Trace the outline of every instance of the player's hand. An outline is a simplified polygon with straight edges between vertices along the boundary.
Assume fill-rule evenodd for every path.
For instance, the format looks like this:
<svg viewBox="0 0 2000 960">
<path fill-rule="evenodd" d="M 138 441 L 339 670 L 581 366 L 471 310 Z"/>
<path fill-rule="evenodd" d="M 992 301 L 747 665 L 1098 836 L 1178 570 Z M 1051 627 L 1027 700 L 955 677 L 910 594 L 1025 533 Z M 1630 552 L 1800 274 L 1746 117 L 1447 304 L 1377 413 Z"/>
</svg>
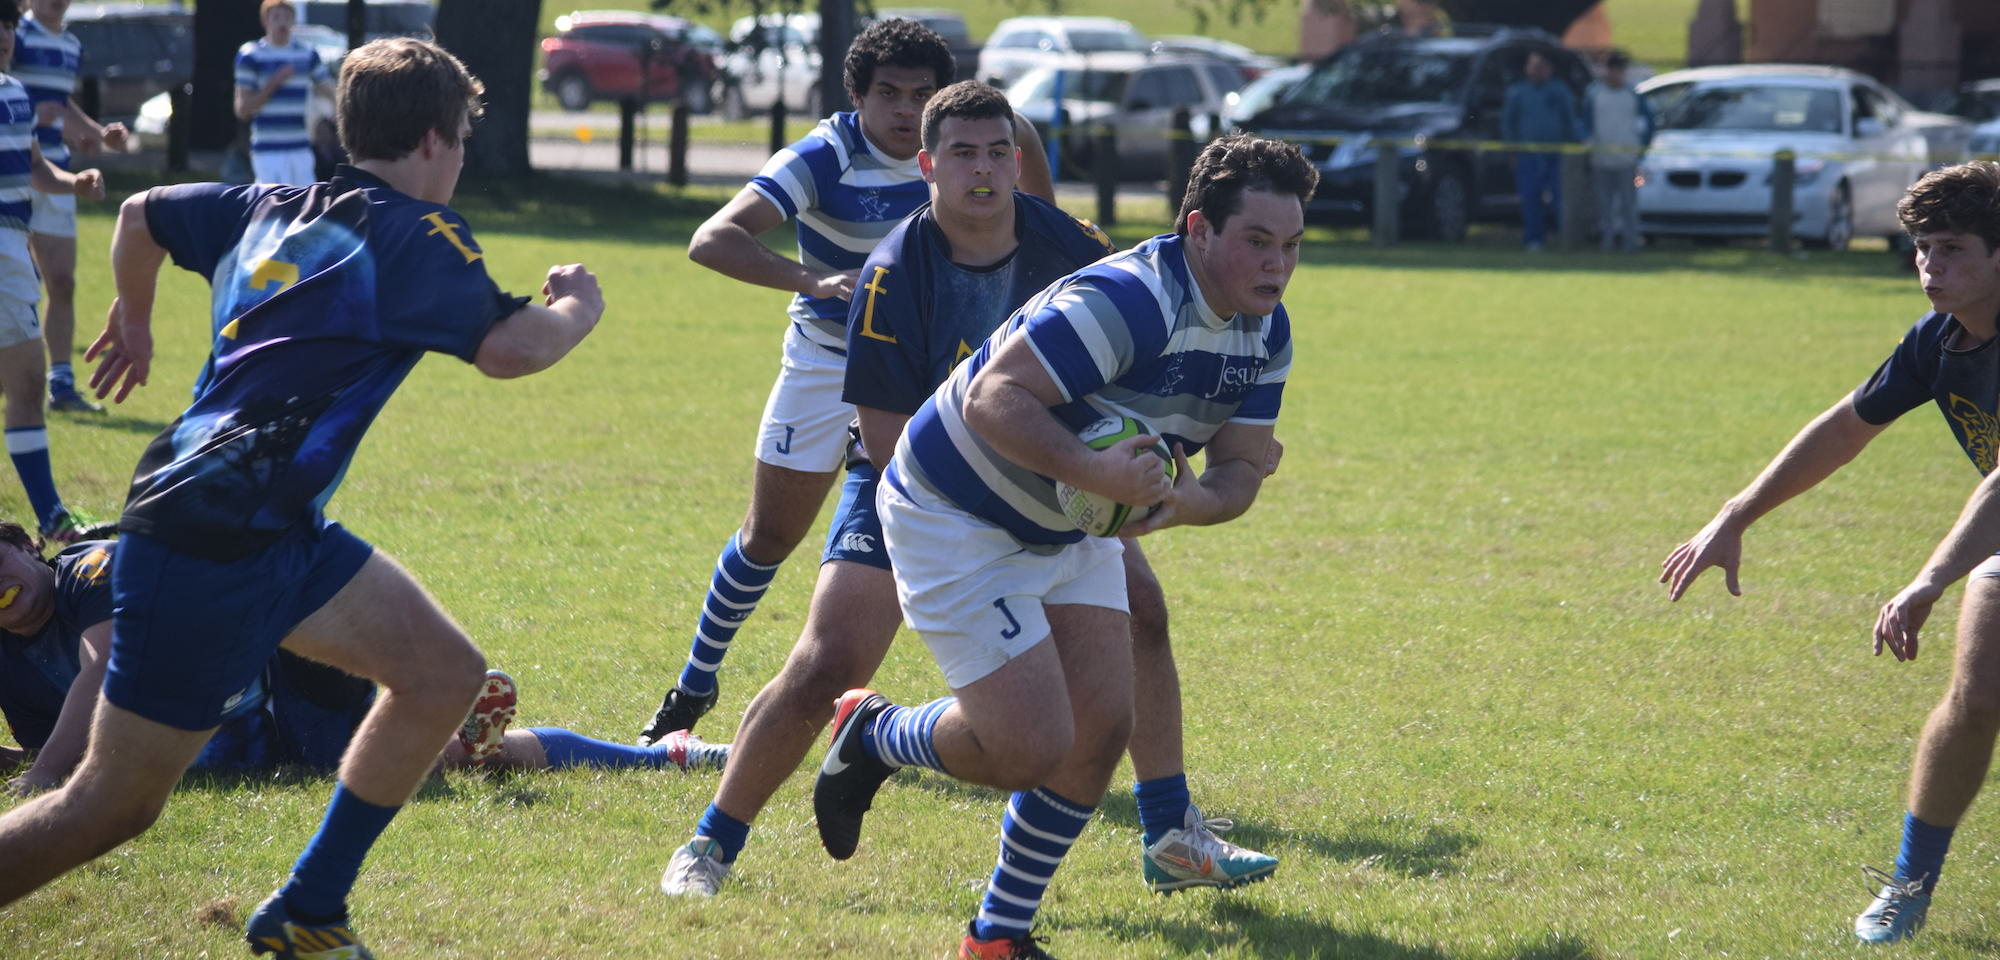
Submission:
<svg viewBox="0 0 2000 960">
<path fill-rule="evenodd" d="M 108 311 L 106 327 L 85 353 L 85 362 L 101 360 L 90 378 L 89 386 L 100 400 L 111 395 L 114 403 L 122 403 L 134 388 L 146 384 L 153 350 L 150 332 L 150 317 L 127 317 L 121 299 L 115 299 Z"/>
<path fill-rule="evenodd" d="M 1136 537 L 1190 522 L 1196 517 L 1206 515 L 1202 510 L 1212 507 L 1213 495 L 1201 484 L 1180 443 L 1173 446 L 1175 474 L 1167 494 L 1149 514 L 1120 530 L 1120 536 Z"/>
<path fill-rule="evenodd" d="M 1914 660 L 1918 651 L 1920 630 L 1943 591 L 1942 587 L 1933 586 L 1921 580 L 1906 587 L 1880 609 L 1873 633 L 1873 653 L 1878 657 L 1887 648 L 1900 661 Z"/>
<path fill-rule="evenodd" d="M 95 202 L 103 200 L 105 193 L 105 184 L 102 172 L 94 167 L 75 173 L 73 181 L 73 188 L 75 196 Z"/>
<path fill-rule="evenodd" d="M 270 79 L 264 86 L 265 92 L 274 92 L 295 75 L 295 70 L 291 64 L 282 64 L 274 70 Z"/>
<path fill-rule="evenodd" d="M 1284 450 L 1284 444 L 1274 437 L 1270 441 L 1266 453 L 1266 462 L 1264 466 L 1264 477 L 1268 478 L 1277 472 Z"/>
<path fill-rule="evenodd" d="M 550 268 L 542 290 L 546 305 L 552 306 L 560 299 L 574 299 L 591 311 L 593 318 L 601 316 L 605 306 L 600 286 L 596 276 L 581 264 L 570 264 Z"/>
<path fill-rule="evenodd" d="M 53 788 L 59 784 L 51 782 L 46 782 L 29 774 L 23 774 L 14 778 L 7 783 L 7 791 L 19 797 L 30 797 Z"/>
<path fill-rule="evenodd" d="M 859 274 L 859 268 L 853 270 L 834 272 L 820 277 L 806 289 L 799 292 L 811 297 L 839 299 L 845 300 L 851 299 Z"/>
<path fill-rule="evenodd" d="M 102 139 L 105 146 L 112 150 L 122 152 L 126 149 L 129 141 L 130 131 L 123 123 L 114 122 L 103 127 Z"/>
<path fill-rule="evenodd" d="M 1114 445 L 1094 452 L 1089 462 L 1090 476 L 1077 486 L 1124 504 L 1142 506 L 1158 504 L 1165 500 L 1172 488 L 1163 463 L 1151 448 L 1162 441 L 1158 435 L 1138 435 L 1121 441 Z"/>
<path fill-rule="evenodd" d="M 1724 571 L 1726 587 L 1731 595 L 1741 596 L 1738 574 L 1741 549 L 1741 529 L 1719 516 L 1693 538 L 1677 547 L 1663 562 L 1658 582 L 1668 584 L 1670 602 L 1680 598 L 1703 570 L 1711 566 L 1721 567 Z"/>
</svg>

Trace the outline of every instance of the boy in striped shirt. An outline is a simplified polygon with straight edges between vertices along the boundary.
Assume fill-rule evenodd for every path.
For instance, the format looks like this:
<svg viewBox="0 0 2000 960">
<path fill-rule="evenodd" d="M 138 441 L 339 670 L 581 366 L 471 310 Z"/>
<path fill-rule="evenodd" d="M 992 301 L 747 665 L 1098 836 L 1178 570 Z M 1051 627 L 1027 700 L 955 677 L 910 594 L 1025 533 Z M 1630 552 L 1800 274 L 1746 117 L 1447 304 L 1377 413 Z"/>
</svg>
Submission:
<svg viewBox="0 0 2000 960">
<path fill-rule="evenodd" d="M 90 154 L 102 146 L 123 151 L 129 133 L 122 123 L 100 125 L 77 105 L 73 97 L 77 86 L 81 52 L 81 42 L 64 27 L 70 0 L 31 0 L 16 32 L 14 57 L 9 72 L 25 86 L 35 109 L 35 137 L 44 158 L 58 169 L 69 170 L 70 154 L 66 137 L 76 142 L 80 153 Z M 76 282 L 76 224 L 74 195 L 64 193 L 50 194 L 37 191 L 32 198 L 29 245 L 47 291 L 44 315 L 44 340 L 47 346 L 49 408 L 61 412 L 99 412 L 102 408 L 76 391 L 70 358 L 74 347 L 74 294 Z"/>
<path fill-rule="evenodd" d="M 313 48 L 292 38 L 296 14 L 289 0 L 263 0 L 259 13 L 266 37 L 243 44 L 236 57 L 234 108 L 237 117 L 251 125 L 250 150 L 254 177 L 257 182 L 306 186 L 317 180 L 307 121 L 308 102 L 313 93 L 332 99 L 330 70 Z"/>
<path fill-rule="evenodd" d="M 51 163 L 41 151 L 36 133 L 37 105 L 29 88 L 17 78 L 0 73 L 0 397 L 4 397 L 6 449 L 26 493 L 44 538 L 63 543 L 100 536 L 112 530 L 112 524 L 97 524 L 67 508 L 57 492 L 52 473 L 42 403 L 44 354 L 36 305 L 41 293 L 31 249 L 30 223 L 38 217 L 34 199 L 44 193 L 70 198 L 76 192 L 101 200 L 104 188 L 100 173 L 94 169 L 72 174 Z M 0 63 L 7 62 L 15 47 L 20 11 L 11 3 L 0 3 Z M 67 246 L 74 262 L 74 237 Z M 29 26 L 20 23 L 20 34 L 28 33 Z"/>
</svg>

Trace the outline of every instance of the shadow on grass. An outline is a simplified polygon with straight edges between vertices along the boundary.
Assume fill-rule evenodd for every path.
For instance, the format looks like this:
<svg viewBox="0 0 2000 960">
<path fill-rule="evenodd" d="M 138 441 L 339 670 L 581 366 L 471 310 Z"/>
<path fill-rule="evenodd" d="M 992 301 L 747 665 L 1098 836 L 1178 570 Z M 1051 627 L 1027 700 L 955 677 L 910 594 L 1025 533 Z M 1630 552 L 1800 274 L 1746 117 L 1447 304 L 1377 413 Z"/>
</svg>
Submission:
<svg viewBox="0 0 2000 960">
<path fill-rule="evenodd" d="M 184 774 L 175 792 L 231 793 L 280 787 L 310 788 L 322 785 L 330 790 L 337 778 L 334 770 L 291 764 L 238 770 L 192 770 Z M 423 781 L 411 801 L 446 801 L 458 799 L 462 793 L 445 778 L 434 773 Z M 517 800 L 496 794 L 495 800 L 526 805 L 543 799 L 538 791 L 522 790 L 523 797 Z"/>
<path fill-rule="evenodd" d="M 63 417 L 60 422 L 80 427 L 118 431 L 146 435 L 157 435 L 167 428 L 168 422 L 107 412 L 102 414 Z"/>
<path fill-rule="evenodd" d="M 1238 819 L 1225 839 L 1252 849 L 1269 851 L 1289 845 L 1305 847 L 1319 858 L 1347 862 L 1363 862 L 1414 879 L 1459 873 L 1465 854 L 1479 844 L 1477 836 L 1428 824 L 1419 825 L 1404 817 L 1383 817 L 1374 824 L 1339 837 L 1273 828 Z M 1106 822 L 1137 831 L 1141 828 L 1134 798 L 1114 787 L 1098 809 L 1098 816 Z M 1206 812 L 1221 814 L 1228 812 L 1218 809 Z"/>
<path fill-rule="evenodd" d="M 1594 960 L 1598 955 L 1588 943 L 1569 935 L 1549 933 L 1536 943 L 1518 951 L 1487 954 L 1452 954 L 1430 946 L 1406 944 L 1365 931 L 1344 929 L 1320 917 L 1269 913 L 1241 901 L 1219 900 L 1211 904 L 1209 923 L 1196 923 L 1137 914 L 1111 915 L 1100 921 L 1108 936 L 1129 942 L 1163 939 L 1184 954 L 1200 956 L 1234 946 L 1246 956 L 1277 958 L 1333 957 L 1390 960 L 1456 960 L 1461 957 L 1497 960 Z"/>
</svg>

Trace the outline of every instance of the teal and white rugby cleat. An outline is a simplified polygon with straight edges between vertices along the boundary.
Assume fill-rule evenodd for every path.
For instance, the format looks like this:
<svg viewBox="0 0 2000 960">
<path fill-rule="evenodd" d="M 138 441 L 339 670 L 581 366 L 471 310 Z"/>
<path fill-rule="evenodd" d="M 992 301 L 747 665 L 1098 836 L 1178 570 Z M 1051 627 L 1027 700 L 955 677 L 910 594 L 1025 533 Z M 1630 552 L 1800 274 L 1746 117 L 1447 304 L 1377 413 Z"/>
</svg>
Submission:
<svg viewBox="0 0 2000 960">
<path fill-rule="evenodd" d="M 1923 892 L 1923 878 L 1906 880 L 1871 866 L 1864 866 L 1861 870 L 1869 883 L 1882 885 L 1870 904 L 1855 920 L 1854 933 L 1861 941 L 1871 943 L 1890 943 L 1911 938 L 1923 927 L 1932 896 Z"/>
<path fill-rule="evenodd" d="M 1233 828 L 1233 822 L 1223 818 L 1203 819 L 1195 805 L 1189 804 L 1182 827 L 1171 830 L 1144 851 L 1143 866 L 1145 883 L 1153 892 L 1166 893 L 1197 886 L 1231 888 L 1263 880 L 1274 873 L 1279 864 L 1277 858 L 1225 841 L 1215 834 Z"/>
</svg>

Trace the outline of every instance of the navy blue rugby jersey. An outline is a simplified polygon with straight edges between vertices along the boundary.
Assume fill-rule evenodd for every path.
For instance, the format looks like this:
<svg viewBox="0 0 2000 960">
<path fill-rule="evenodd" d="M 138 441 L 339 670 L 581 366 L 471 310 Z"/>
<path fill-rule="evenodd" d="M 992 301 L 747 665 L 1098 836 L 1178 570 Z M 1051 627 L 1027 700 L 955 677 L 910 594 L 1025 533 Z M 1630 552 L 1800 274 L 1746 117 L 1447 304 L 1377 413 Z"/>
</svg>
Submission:
<svg viewBox="0 0 2000 960">
<path fill-rule="evenodd" d="M 364 171 L 342 166 L 332 181 L 306 186 L 196 184 L 155 188 L 144 208 L 152 235 L 182 265 L 212 282 L 212 353 L 196 385 L 193 404 L 146 448 L 135 474 L 120 528 L 158 539 L 179 550 L 223 562 L 249 556 L 300 523 L 317 522 L 373 418 L 426 350 L 472 360 L 493 324 L 517 311 L 527 300 L 504 294 L 487 276 L 481 252 L 462 218 L 445 206 L 413 199 Z"/>
<path fill-rule="evenodd" d="M 48 622 L 32 637 L 0 630 L 0 708 L 18 745 L 30 749 L 44 747 L 59 717 L 64 700 L 80 672 L 80 647 L 83 630 L 112 618 L 110 571 L 115 541 L 94 541 L 75 544 L 62 551 L 51 561 L 55 571 L 55 608 Z"/>
<path fill-rule="evenodd" d="M 959 362 L 969 356 L 1011 312 L 1050 285 L 1114 251 L 1103 231 L 1036 197 L 1016 191 L 1015 229 L 1020 246 L 1004 262 L 982 267 L 967 267 L 951 262 L 949 244 L 927 204 L 900 223 L 871 254 L 859 278 L 848 318 L 846 345 L 849 354 L 842 400 L 900 414 L 913 414 Z"/>
<path fill-rule="evenodd" d="M 1915 323 L 1887 359 L 1852 395 L 1853 410 L 1866 422 L 1881 426 L 1924 404 L 1933 401 L 1974 466 L 1983 475 L 1993 471 L 2000 446 L 2000 346 L 1995 339 L 1963 351 L 1948 347 L 1964 329 L 1954 317 L 1933 310 Z"/>
</svg>

